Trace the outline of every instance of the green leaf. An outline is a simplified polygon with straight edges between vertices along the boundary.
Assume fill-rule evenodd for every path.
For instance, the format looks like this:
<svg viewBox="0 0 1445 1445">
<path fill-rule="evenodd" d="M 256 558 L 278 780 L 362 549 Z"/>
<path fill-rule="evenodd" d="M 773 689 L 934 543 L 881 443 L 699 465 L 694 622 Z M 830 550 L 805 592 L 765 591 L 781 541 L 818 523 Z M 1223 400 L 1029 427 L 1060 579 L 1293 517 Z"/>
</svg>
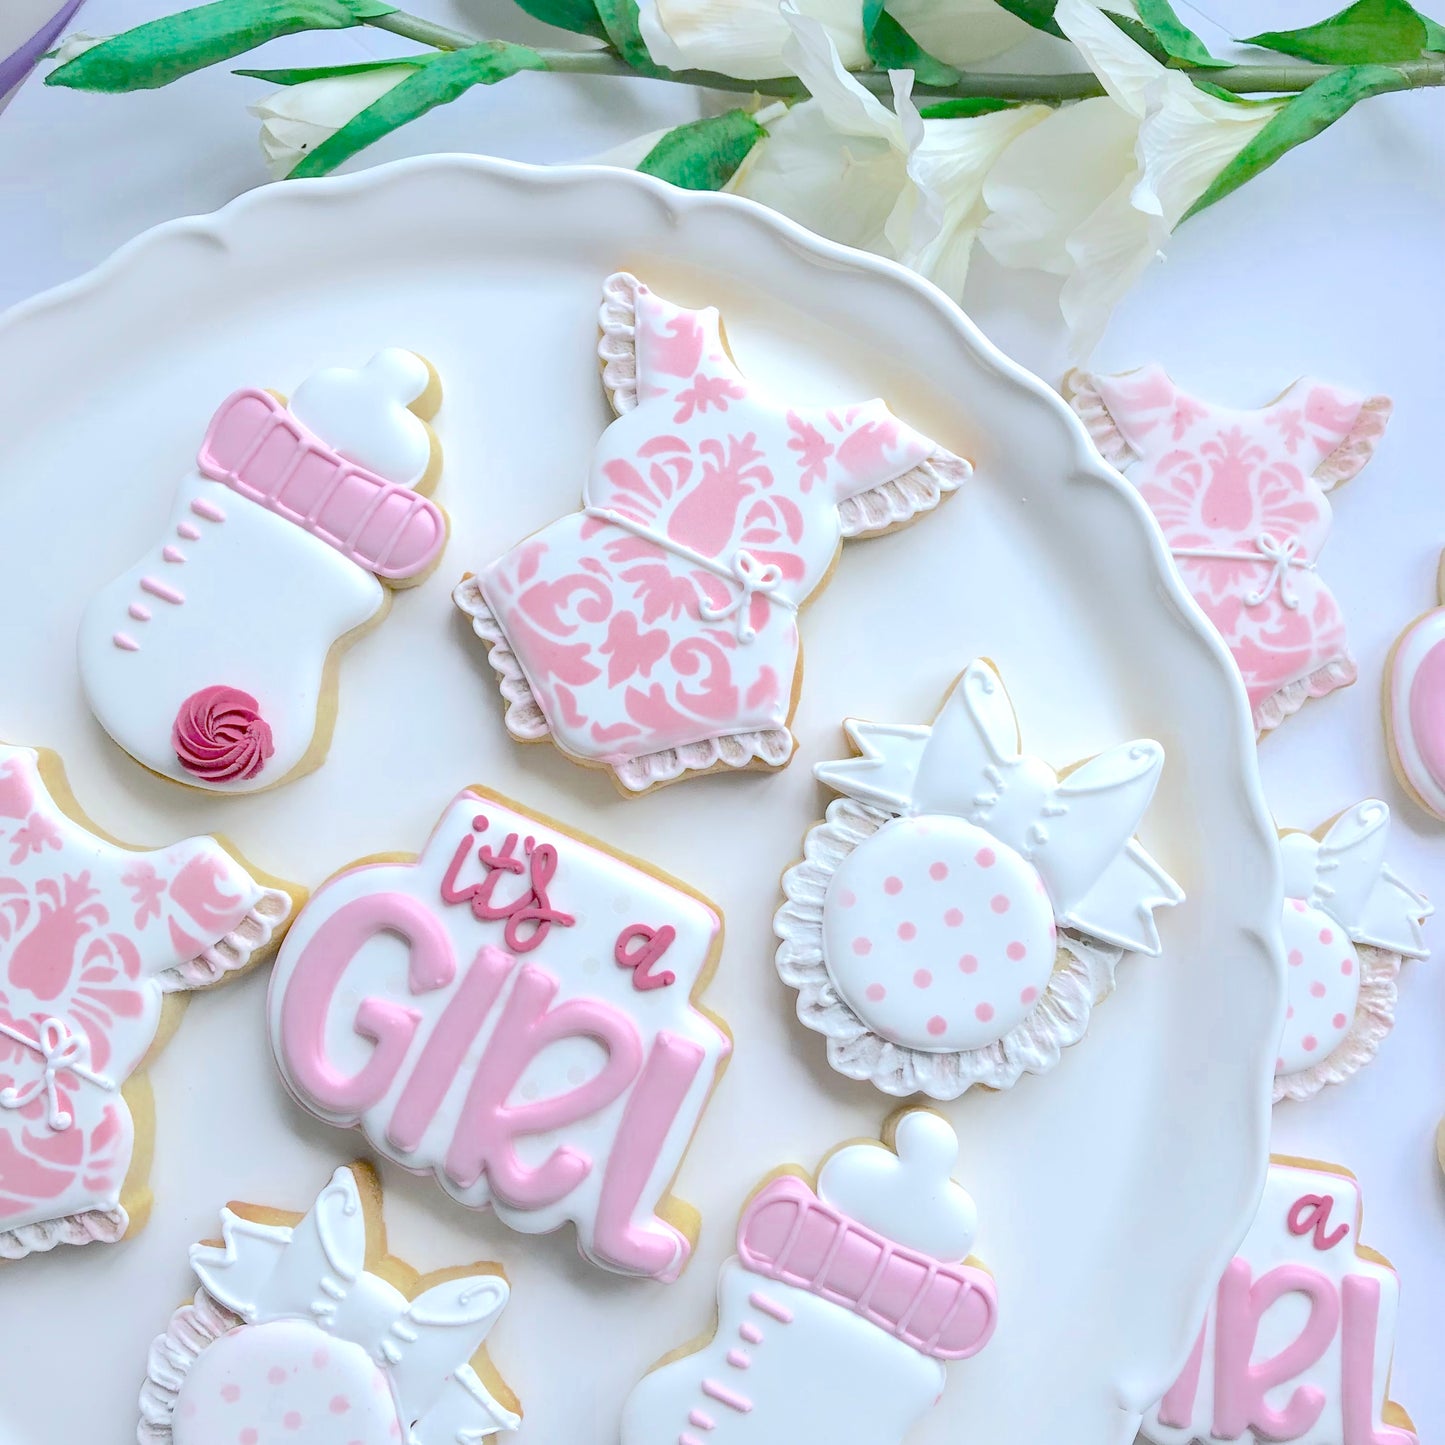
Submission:
<svg viewBox="0 0 1445 1445">
<path fill-rule="evenodd" d="M 1407 0 L 1358 0 L 1352 6 L 1313 26 L 1285 32 L 1266 32 L 1247 38 L 1244 42 L 1310 61 L 1341 65 L 1396 62 L 1418 58 L 1425 51 L 1429 37 L 1426 22 Z"/>
<path fill-rule="evenodd" d="M 1422 21 L 1426 29 L 1426 50 L 1432 53 L 1445 52 L 1445 26 L 1427 17 L 1421 16 Z"/>
<path fill-rule="evenodd" d="M 437 106 L 450 103 L 475 85 L 490 85 L 525 70 L 546 70 L 546 61 L 531 48 L 491 40 L 462 50 L 442 53 L 392 88 L 305 156 L 290 171 L 291 178 L 325 175 L 372 143 Z"/>
<path fill-rule="evenodd" d="M 946 119 L 967 118 L 1016 107 L 1024 102 L 992 97 L 968 97 L 964 98 L 951 98 L 921 107 L 918 114 L 925 119 Z"/>
<path fill-rule="evenodd" d="M 593 0 L 515 0 L 516 4 L 526 13 L 539 21 L 570 32 L 590 35 L 603 40 L 608 39 L 608 33 L 601 20 Z"/>
<path fill-rule="evenodd" d="M 1161 64 L 1167 64 L 1170 58 L 1161 41 L 1137 17 L 1110 11 L 1104 11 L 1108 18 L 1133 41 Z"/>
<path fill-rule="evenodd" d="M 719 190 L 727 183 L 753 147 L 768 132 L 748 113 L 740 108 L 722 114 L 678 126 L 664 135 L 636 168 L 642 172 L 691 190 Z"/>
<path fill-rule="evenodd" d="M 637 0 L 594 0 L 596 10 L 608 40 L 628 64 L 641 74 L 659 74 L 662 70 L 652 59 L 641 34 Z"/>
<path fill-rule="evenodd" d="M 1065 38 L 1062 31 L 1053 20 L 1057 0 L 996 0 L 1000 7 L 1037 29 L 1060 38 Z"/>
<path fill-rule="evenodd" d="M 885 0 L 863 0 L 862 17 L 867 54 L 875 66 L 885 69 L 911 70 L 919 84 L 945 86 L 957 84 L 960 77 L 958 70 L 927 53 L 885 8 Z"/>
<path fill-rule="evenodd" d="M 1168 0 L 1138 0 L 1139 19 L 1157 39 L 1171 60 L 1183 66 L 1204 68 L 1227 67 L 1231 62 L 1214 57 L 1201 39 L 1180 20 Z"/>
<path fill-rule="evenodd" d="M 1282 155 L 1320 134 L 1360 100 L 1385 92 L 1409 88 L 1410 82 L 1401 71 L 1389 65 L 1362 65 L 1343 68 L 1317 81 L 1291 99 L 1225 167 L 1185 215 L 1185 219 L 1207 208 L 1275 163 Z"/>
<path fill-rule="evenodd" d="M 291 86 L 317 80 L 368 73 L 376 70 L 402 66 L 414 68 L 431 62 L 440 57 L 438 52 L 428 52 L 423 54 L 386 60 L 367 61 L 350 64 L 282 69 L 236 69 L 231 72 L 238 76 L 257 79 L 274 85 Z"/>
<path fill-rule="evenodd" d="M 369 0 L 216 0 L 209 4 L 153 20 L 105 40 L 48 74 L 45 84 L 88 90 L 118 92 L 162 87 L 183 76 L 244 53 L 272 39 L 302 31 L 347 28 L 394 8 Z"/>
</svg>

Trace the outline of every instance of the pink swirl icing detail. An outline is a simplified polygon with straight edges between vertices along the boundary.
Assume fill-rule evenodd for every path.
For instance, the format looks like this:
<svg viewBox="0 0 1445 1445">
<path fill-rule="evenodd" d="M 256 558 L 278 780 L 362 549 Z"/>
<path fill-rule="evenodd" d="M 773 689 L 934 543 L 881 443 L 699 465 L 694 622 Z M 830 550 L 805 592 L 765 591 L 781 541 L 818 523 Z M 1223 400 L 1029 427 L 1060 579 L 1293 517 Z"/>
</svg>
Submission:
<svg viewBox="0 0 1445 1445">
<path fill-rule="evenodd" d="M 209 782 L 248 781 L 256 776 L 275 751 L 270 727 L 261 715 L 256 698 L 238 689 L 220 685 L 204 688 L 192 694 L 180 705 L 172 730 L 172 744 L 179 762 L 187 771 Z"/>
</svg>

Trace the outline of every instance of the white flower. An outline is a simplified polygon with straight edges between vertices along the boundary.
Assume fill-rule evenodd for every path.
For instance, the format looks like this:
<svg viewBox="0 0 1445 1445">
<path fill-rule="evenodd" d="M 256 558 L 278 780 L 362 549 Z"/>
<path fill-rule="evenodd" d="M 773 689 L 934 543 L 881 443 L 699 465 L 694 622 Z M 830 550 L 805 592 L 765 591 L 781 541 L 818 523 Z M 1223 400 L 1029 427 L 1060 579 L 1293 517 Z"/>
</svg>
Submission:
<svg viewBox="0 0 1445 1445">
<path fill-rule="evenodd" d="M 260 136 L 261 148 L 273 178 L 285 178 L 301 158 L 412 73 L 417 67 L 398 63 L 359 73 L 306 81 L 278 90 L 248 110 L 262 121 Z"/>
<path fill-rule="evenodd" d="M 892 72 L 894 110 L 890 110 L 848 73 L 828 31 L 786 4 L 781 9 L 791 28 L 783 55 L 813 96 L 770 125 L 768 138 L 755 147 L 727 188 L 770 206 L 827 237 L 896 259 L 930 277 L 956 298 L 961 291 L 973 240 L 984 215 L 980 197 L 984 176 L 1006 145 L 1049 113 L 1044 106 L 1026 106 L 969 119 L 923 121 L 910 98 L 911 73 Z"/>
<path fill-rule="evenodd" d="M 1076 355 L 1086 355 L 1098 340 L 1115 305 L 1153 259 L 1178 222 L 1220 172 L 1278 111 L 1282 102 L 1232 103 L 1200 90 L 1184 75 L 1153 60 L 1089 0 L 1059 0 L 1054 17 L 1107 89 L 1107 95 L 1062 108 L 1006 150 L 984 184 L 983 197 L 990 213 L 980 236 L 986 248 L 1004 264 L 1043 269 L 1066 277 L 1060 303 Z"/>
<path fill-rule="evenodd" d="M 794 73 L 784 53 L 789 33 L 777 0 L 638 0 L 641 34 L 655 62 L 673 69 L 700 68 L 747 79 L 769 78 Z M 895 0 L 888 9 L 925 50 L 957 66 L 998 54 L 1030 33 L 1030 28 L 990 0 Z M 853 70 L 867 63 L 859 0 L 797 0 L 799 12 L 822 27 L 836 48 L 845 67 Z"/>
<path fill-rule="evenodd" d="M 93 35 L 83 31 L 77 31 L 66 35 L 52 53 L 52 57 L 57 67 L 64 64 L 100 44 L 111 37 Z"/>
</svg>

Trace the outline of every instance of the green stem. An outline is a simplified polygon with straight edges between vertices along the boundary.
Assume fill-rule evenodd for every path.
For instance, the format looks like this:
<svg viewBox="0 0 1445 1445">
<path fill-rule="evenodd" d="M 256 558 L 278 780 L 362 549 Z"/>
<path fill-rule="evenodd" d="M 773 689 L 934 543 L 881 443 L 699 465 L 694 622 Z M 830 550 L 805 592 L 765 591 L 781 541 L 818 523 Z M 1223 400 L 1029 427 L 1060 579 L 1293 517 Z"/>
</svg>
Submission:
<svg viewBox="0 0 1445 1445">
<path fill-rule="evenodd" d="M 1058 102 L 1102 95 L 1105 89 L 1091 72 L 1044 75 L 965 72 L 955 86 L 914 85 L 913 94 L 926 98 L 977 97 Z M 1340 67 L 1300 63 L 1265 65 L 1239 65 L 1202 72 L 1211 84 L 1239 94 L 1300 92 Z M 796 78 L 747 80 L 702 70 L 660 71 L 656 78 L 714 89 L 792 99 L 808 93 Z M 477 38 L 399 11 L 371 18 L 365 23 L 437 49 L 456 50 L 479 43 Z M 560 73 L 637 77 L 639 72 L 606 47 L 579 51 L 537 48 L 549 70 Z M 1408 88 L 1445 87 L 1445 55 L 1433 55 L 1396 64 Z M 891 95 L 891 83 L 885 71 L 861 71 L 854 76 L 864 87 L 884 97 Z"/>
</svg>

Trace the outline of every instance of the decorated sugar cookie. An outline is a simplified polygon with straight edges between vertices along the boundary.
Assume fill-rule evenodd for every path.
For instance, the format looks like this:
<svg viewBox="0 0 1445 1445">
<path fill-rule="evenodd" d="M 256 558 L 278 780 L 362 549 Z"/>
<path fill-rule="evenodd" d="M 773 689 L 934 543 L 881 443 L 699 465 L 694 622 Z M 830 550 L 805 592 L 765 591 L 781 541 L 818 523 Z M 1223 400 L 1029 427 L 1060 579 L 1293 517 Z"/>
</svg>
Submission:
<svg viewBox="0 0 1445 1445">
<path fill-rule="evenodd" d="M 1363 396 L 1308 378 L 1296 382 L 1269 406 L 1256 410 L 1220 407 L 1183 393 L 1159 366 L 1153 365 L 1113 377 L 1075 372 L 1065 381 L 1073 404 L 1105 458 L 1130 474 L 1160 525 L 1184 582 L 1226 642 L 1244 678 L 1257 732 L 1269 732 L 1305 702 L 1353 682 L 1357 674 L 1340 607 L 1316 568 L 1333 520 L 1328 494 L 1366 465 L 1385 430 L 1393 406 L 1386 396 Z"/>
<path fill-rule="evenodd" d="M 520 1424 L 518 1403 L 490 1365 L 482 1344 L 507 1301 L 510 1287 L 498 1266 L 483 1264 L 422 1276 L 386 1253 L 379 1187 L 369 1167 L 359 1164 L 337 1170 L 304 1218 L 237 1204 L 222 1211 L 222 1242 L 192 1246 L 189 1257 L 200 1286 L 193 1302 L 178 1309 L 150 1349 L 149 1370 L 140 1395 L 139 1445 L 470 1445 Z"/>
<path fill-rule="evenodd" d="M 1285 899 L 1283 923 L 1287 960 L 1288 1010 L 1275 1075 L 1274 1098 L 1307 1099 L 1329 1083 L 1340 1083 L 1370 1061 L 1393 1026 L 1401 961 L 1428 957 L 1420 926 L 1435 910 L 1425 898 L 1400 880 L 1384 862 L 1390 822 L 1389 807 L 1377 800 L 1365 800 L 1312 834 L 1290 831 L 1281 835 Z"/>
<path fill-rule="evenodd" d="M 1388 746 L 1395 773 L 1418 803 L 1437 818 L 1445 819 L 1445 554 L 1442 558 L 1437 578 L 1437 594 L 1442 605 L 1417 619 L 1402 633 L 1391 651 L 1384 678 L 1384 711 Z"/>
<path fill-rule="evenodd" d="M 62 1244 L 113 1243 L 143 1224 L 150 1202 L 147 1177 L 152 1144 L 152 1102 L 142 1070 L 158 1039 L 167 1035 L 184 994 L 216 983 L 266 953 L 292 908 L 289 893 L 258 879 L 212 837 L 191 838 L 159 850 L 135 850 L 112 843 L 74 815 L 57 759 L 30 749 L 0 745 L 0 1259 L 15 1259 Z"/>
<path fill-rule="evenodd" d="M 973 1085 L 1008 1088 L 1025 1072 L 1046 1073 L 1084 1032 L 1094 1005 L 1112 989 L 1116 964 L 1124 951 L 1160 952 L 1154 909 L 1183 901 L 1182 890 L 1132 836 L 1152 798 L 1164 761 L 1163 748 L 1148 739 L 1121 744 L 1063 774 L 1020 749 L 1020 733 L 1010 700 L 993 665 L 980 659 L 962 673 L 931 726 L 846 721 L 845 728 L 860 757 L 817 765 L 816 777 L 842 795 L 806 836 L 803 859 L 783 875 L 786 902 L 776 915 L 777 968 L 784 982 L 797 990 L 799 1020 L 826 1037 L 829 1061 L 838 1072 L 899 1096 L 922 1092 L 936 1099 L 953 1099 Z"/>
<path fill-rule="evenodd" d="M 1224 1275 L 1181 1377 L 1144 1419 L 1140 1436 L 1153 1445 L 1190 1445 L 1194 1442 L 1243 1441 L 1251 1445 L 1418 1445 L 1407 1413 L 1388 1396 L 1399 1295 L 1399 1280 L 1386 1259 L 1360 1241 L 1361 1196 L 1354 1176 L 1336 1166 L 1301 1160 L 1274 1158 L 1257 1218 Z"/>
<path fill-rule="evenodd" d="M 877 535 L 932 509 L 970 473 L 968 464 L 900 422 L 881 400 L 832 407 L 796 406 L 771 398 L 744 376 L 728 354 L 716 309 L 691 310 L 666 301 L 628 274 L 605 281 L 600 349 L 604 383 L 618 417 L 598 441 L 580 509 L 526 539 L 456 588 L 455 598 L 486 645 L 505 700 L 507 729 L 520 741 L 550 739 L 577 762 L 608 768 L 625 793 L 635 793 L 696 771 L 786 765 L 795 745 L 789 726 L 801 673 L 797 610 L 826 582 L 844 538 Z"/>
<path fill-rule="evenodd" d="M 689 1257 L 698 1221 L 668 1190 L 731 1047 L 726 1031 L 694 1001 L 716 965 L 722 922 L 709 903 L 668 877 L 476 788 L 451 802 L 419 859 L 359 864 L 325 882 L 299 916 L 273 971 L 269 1007 L 273 1047 L 286 1083 L 301 1104 L 330 1123 L 360 1126 L 373 1147 L 410 1170 L 430 1172 L 453 1198 L 471 1207 L 491 1207 L 508 1226 L 526 1233 L 551 1232 L 570 1219 L 585 1257 L 612 1271 L 672 1280 Z"/>
<path fill-rule="evenodd" d="M 447 518 L 426 496 L 441 455 L 425 419 L 435 412 L 441 393 L 427 362 L 410 352 L 389 348 L 359 369 L 319 370 L 301 384 L 288 403 L 254 387 L 235 392 L 220 405 L 202 442 L 195 469 L 183 480 L 163 536 L 138 564 L 94 596 L 78 634 L 81 679 L 92 710 L 114 740 L 147 768 L 179 782 L 211 791 L 249 792 L 279 784 L 320 763 L 328 746 L 334 717 L 336 649 L 386 613 L 390 589 L 415 584 L 434 566 L 446 541 Z"/>
<path fill-rule="evenodd" d="M 974 1201 L 952 1178 L 958 1143 L 945 1119 L 920 1108 L 898 1116 L 889 1148 L 872 1141 L 846 1145 L 827 1157 L 815 1180 L 797 1168 L 775 1172 L 751 1198 L 738 1225 L 737 1254 L 722 1267 L 715 1328 L 709 1340 L 667 1358 L 636 1386 L 623 1409 L 621 1445 L 795 1445 L 801 1441 L 852 1441 L 898 1445 L 938 1401 L 947 1380 L 945 1361 L 969 1358 L 986 1345 L 995 1328 L 997 1305 L 993 1278 L 969 1258 L 977 1225 Z"/>
</svg>

